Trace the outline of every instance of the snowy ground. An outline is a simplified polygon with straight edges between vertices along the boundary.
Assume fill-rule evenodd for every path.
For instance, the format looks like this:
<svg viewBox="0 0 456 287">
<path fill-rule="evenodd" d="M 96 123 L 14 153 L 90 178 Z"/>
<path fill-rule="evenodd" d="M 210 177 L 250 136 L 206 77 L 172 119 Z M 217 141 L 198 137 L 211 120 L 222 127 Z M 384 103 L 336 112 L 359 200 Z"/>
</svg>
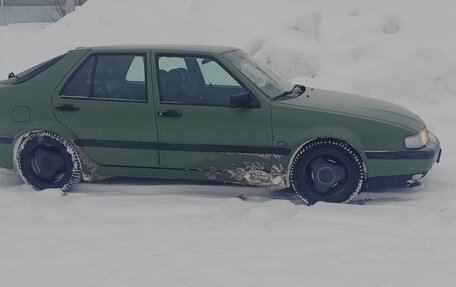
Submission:
<svg viewBox="0 0 456 287">
<path fill-rule="evenodd" d="M 169 0 L 165 1 L 135 0 L 90 0 L 84 7 L 53 25 L 15 25 L 0 28 L 0 75 L 19 71 L 52 56 L 78 46 L 117 43 L 190 43 L 235 45 L 243 48 L 288 78 L 310 85 L 385 99 L 406 106 L 421 116 L 439 137 L 444 148 L 443 161 L 432 170 L 421 187 L 364 194 L 357 198 L 366 205 L 319 204 L 308 207 L 286 198 L 286 194 L 277 194 L 254 188 L 169 182 L 154 180 L 116 180 L 95 184 L 83 184 L 65 197 L 58 191 L 31 192 L 17 176 L 0 175 L 0 286 L 368 286 L 453 286 L 456 279 L 456 196 L 455 192 L 456 138 L 454 131 L 456 124 L 456 41 L 453 32 L 456 22 L 454 1 L 446 0 L 317 0 L 250 0 Z M 240 193 L 249 196 L 248 202 L 236 198 Z"/>
</svg>

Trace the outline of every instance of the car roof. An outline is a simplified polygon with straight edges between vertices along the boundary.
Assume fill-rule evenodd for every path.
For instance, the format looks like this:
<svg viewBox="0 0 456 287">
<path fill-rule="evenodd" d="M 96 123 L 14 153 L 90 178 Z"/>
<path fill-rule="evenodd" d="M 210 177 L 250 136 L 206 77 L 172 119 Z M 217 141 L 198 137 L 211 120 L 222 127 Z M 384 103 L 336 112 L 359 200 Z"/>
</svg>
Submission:
<svg viewBox="0 0 456 287">
<path fill-rule="evenodd" d="M 109 45 L 105 46 L 83 47 L 77 49 L 88 49 L 99 52 L 120 51 L 126 51 L 153 50 L 157 52 L 170 53 L 176 52 L 177 53 L 197 53 L 216 54 L 220 54 L 231 51 L 239 50 L 239 48 L 224 46 L 200 45 L 177 45 L 155 44 L 144 44 L 140 45 Z"/>
</svg>

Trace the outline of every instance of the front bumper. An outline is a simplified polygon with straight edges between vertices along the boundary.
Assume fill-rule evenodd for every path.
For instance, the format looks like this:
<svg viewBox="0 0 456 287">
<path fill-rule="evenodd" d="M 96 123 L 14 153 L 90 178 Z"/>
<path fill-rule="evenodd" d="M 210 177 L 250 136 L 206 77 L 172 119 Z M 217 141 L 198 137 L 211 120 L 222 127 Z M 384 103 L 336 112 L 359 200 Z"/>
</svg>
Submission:
<svg viewBox="0 0 456 287">
<path fill-rule="evenodd" d="M 430 147 L 434 154 L 432 166 L 435 163 L 439 163 L 441 159 L 442 151 L 441 146 L 440 148 L 440 143 L 438 139 L 432 132 L 428 132 L 430 139 Z"/>
<path fill-rule="evenodd" d="M 369 151 L 365 153 L 367 159 L 368 177 L 368 184 L 377 186 L 380 183 L 384 183 L 385 186 L 408 186 L 413 185 L 418 182 L 427 174 L 434 164 L 440 162 L 442 151 L 439 141 L 435 135 L 431 133 L 429 133 L 430 140 L 426 146 L 419 150 L 393 151 Z"/>
<path fill-rule="evenodd" d="M 414 174 L 406 175 L 392 176 L 370 177 L 367 180 L 367 189 L 371 191 L 379 190 L 389 188 L 397 188 L 410 187 L 419 186 L 423 178 L 427 173 L 421 174 Z"/>
</svg>

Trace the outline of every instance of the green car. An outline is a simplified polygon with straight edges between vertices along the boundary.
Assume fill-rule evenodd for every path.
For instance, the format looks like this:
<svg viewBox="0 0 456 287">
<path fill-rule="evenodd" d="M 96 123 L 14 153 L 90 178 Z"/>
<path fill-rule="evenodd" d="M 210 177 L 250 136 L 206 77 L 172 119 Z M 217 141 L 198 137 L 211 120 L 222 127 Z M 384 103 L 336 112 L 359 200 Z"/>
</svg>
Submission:
<svg viewBox="0 0 456 287">
<path fill-rule="evenodd" d="M 364 188 L 374 182 L 411 184 L 421 179 L 440 158 L 441 151 L 438 139 L 426 129 L 425 123 L 417 116 L 402 107 L 379 100 L 296 85 L 282 79 L 241 50 L 229 47 L 205 46 L 166 46 L 156 45 L 132 46 L 128 45 L 75 49 L 16 75 L 11 73 L 8 79 L 0 82 L 0 168 L 20 173 L 26 183 L 36 190 L 59 188 L 66 192 L 83 180 L 91 181 L 120 176 L 200 180 L 235 183 L 279 189 L 291 188 L 310 205 L 318 201 L 335 202 L 348 202 Z"/>
</svg>

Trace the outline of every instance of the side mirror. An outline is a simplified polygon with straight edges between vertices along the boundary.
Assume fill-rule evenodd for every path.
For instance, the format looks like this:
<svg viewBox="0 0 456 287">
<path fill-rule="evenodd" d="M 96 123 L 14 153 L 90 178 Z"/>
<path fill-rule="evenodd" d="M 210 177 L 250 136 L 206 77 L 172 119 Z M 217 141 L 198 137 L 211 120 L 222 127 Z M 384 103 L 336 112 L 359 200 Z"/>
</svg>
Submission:
<svg viewBox="0 0 456 287">
<path fill-rule="evenodd" d="M 244 93 L 233 95 L 231 96 L 230 105 L 231 108 L 246 108 L 250 107 L 251 100 L 249 92 L 244 92 Z"/>
<path fill-rule="evenodd" d="M 17 76 L 12 72 L 8 75 L 8 77 L 9 79 Z"/>
</svg>

